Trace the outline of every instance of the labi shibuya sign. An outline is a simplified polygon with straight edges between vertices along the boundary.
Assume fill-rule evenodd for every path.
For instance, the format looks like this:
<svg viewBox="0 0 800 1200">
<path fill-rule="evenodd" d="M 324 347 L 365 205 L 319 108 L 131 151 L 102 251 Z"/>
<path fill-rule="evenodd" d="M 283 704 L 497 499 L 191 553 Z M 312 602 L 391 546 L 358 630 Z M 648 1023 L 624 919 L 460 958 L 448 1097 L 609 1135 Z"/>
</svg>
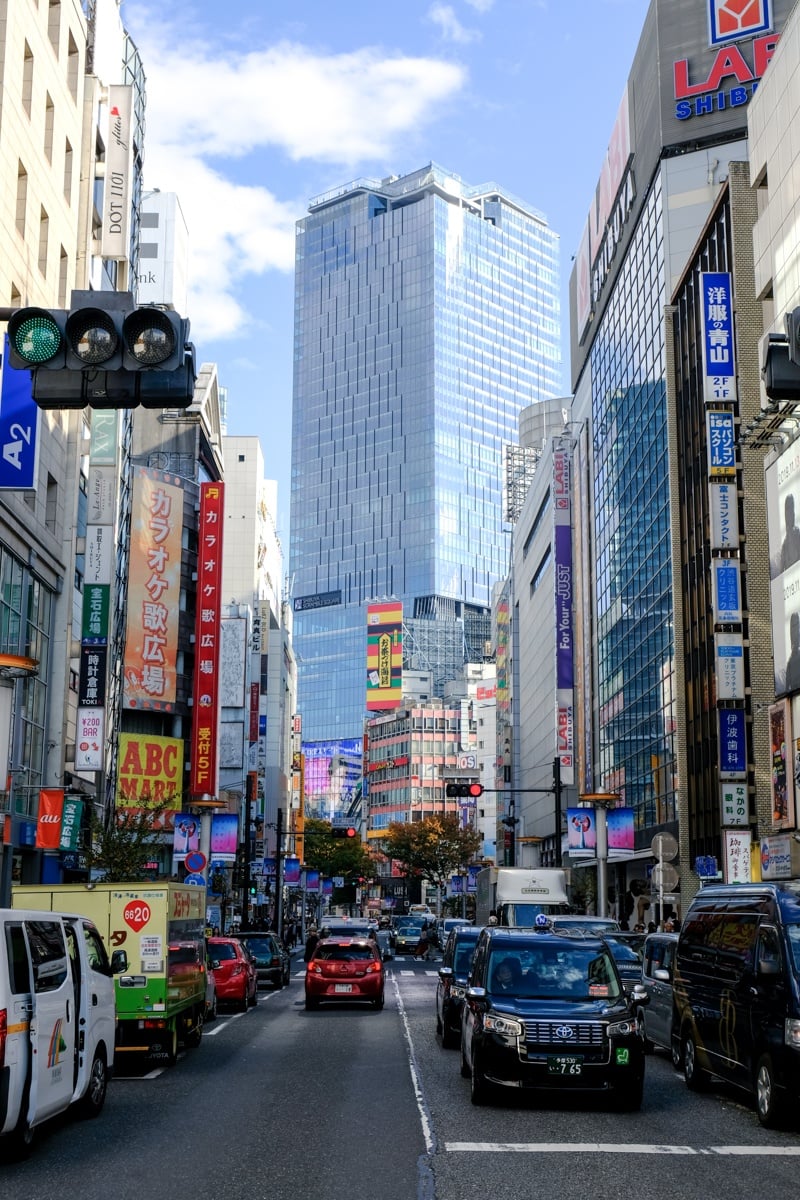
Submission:
<svg viewBox="0 0 800 1200">
<path fill-rule="evenodd" d="M 733 0 L 708 0 L 709 42 L 714 55 L 710 62 L 708 55 L 679 59 L 673 64 L 674 79 L 675 117 L 682 121 L 746 105 L 756 89 L 775 51 L 779 38 L 772 30 L 771 0 L 750 0 L 746 4 Z"/>
</svg>

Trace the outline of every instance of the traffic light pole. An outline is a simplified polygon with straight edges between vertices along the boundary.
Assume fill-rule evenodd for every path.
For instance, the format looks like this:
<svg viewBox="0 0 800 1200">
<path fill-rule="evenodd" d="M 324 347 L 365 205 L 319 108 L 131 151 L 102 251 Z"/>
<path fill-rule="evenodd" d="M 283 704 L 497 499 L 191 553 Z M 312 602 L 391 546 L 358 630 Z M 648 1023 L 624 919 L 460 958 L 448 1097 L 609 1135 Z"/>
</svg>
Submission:
<svg viewBox="0 0 800 1200">
<path fill-rule="evenodd" d="M 484 792 L 513 796 L 520 794 L 553 794 L 555 798 L 555 863 L 557 867 L 562 867 L 563 861 L 561 839 L 561 826 L 563 813 L 562 802 L 562 795 L 563 787 L 561 777 L 561 766 L 559 757 L 555 756 L 553 763 L 553 783 L 551 787 L 510 788 L 483 788 Z M 513 814 L 503 819 L 503 823 L 510 828 L 513 836 L 520 819 Z M 517 841 L 514 837 L 514 849 Z"/>
</svg>

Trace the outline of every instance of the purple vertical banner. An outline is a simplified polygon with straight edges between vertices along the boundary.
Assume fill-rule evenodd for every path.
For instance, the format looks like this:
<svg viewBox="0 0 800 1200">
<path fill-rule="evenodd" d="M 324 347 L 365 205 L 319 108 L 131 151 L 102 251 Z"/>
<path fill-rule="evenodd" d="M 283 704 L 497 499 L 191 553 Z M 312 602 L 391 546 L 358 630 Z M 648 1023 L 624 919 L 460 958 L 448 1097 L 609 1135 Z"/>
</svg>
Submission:
<svg viewBox="0 0 800 1200">
<path fill-rule="evenodd" d="M 329 898 L 333 895 L 333 883 L 332 879 L 322 879 L 322 896 Z"/>
<path fill-rule="evenodd" d="M 307 891 L 318 892 L 320 887 L 320 874 L 318 870 L 307 870 L 305 873 L 305 887 Z"/>
<path fill-rule="evenodd" d="M 300 883 L 300 859 L 296 857 L 287 857 L 284 864 L 284 883 L 288 885 L 296 885 Z"/>
<path fill-rule="evenodd" d="M 573 586 L 572 573 L 572 534 L 570 526 L 558 524 L 555 528 L 555 596 L 556 618 L 556 688 L 572 689 L 574 685 L 573 656 L 574 643 L 573 632 L 572 603 Z"/>
</svg>

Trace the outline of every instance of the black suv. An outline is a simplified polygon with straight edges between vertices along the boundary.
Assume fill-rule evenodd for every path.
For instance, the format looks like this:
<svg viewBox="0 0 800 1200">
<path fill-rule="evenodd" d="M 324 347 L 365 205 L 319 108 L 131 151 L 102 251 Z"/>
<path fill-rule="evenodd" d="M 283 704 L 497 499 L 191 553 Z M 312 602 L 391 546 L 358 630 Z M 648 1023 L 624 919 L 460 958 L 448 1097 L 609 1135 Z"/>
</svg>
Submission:
<svg viewBox="0 0 800 1200">
<path fill-rule="evenodd" d="M 634 1111 L 641 1107 L 644 1077 L 644 1053 L 634 1008 L 648 1002 L 642 987 L 624 988 L 610 950 L 602 938 L 561 936 L 551 932 L 548 923 L 539 929 L 488 927 L 482 930 L 476 946 L 462 1013 L 461 1074 L 471 1079 L 471 1099 L 476 1106 L 490 1101 L 493 1091 L 507 1088 L 611 1094 L 619 1110 Z"/>
<path fill-rule="evenodd" d="M 462 925 L 451 930 L 445 943 L 442 965 L 439 969 L 436 996 L 436 1032 L 441 1035 L 443 1048 L 457 1047 L 460 1043 L 462 1009 L 470 966 L 481 927 Z"/>
</svg>

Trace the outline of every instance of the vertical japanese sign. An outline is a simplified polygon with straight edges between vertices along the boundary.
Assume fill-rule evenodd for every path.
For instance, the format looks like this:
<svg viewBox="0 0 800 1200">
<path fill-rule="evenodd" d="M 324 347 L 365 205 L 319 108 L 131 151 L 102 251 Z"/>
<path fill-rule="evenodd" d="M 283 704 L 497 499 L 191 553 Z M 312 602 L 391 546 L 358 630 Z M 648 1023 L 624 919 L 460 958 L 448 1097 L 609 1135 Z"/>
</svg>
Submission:
<svg viewBox="0 0 800 1200">
<path fill-rule="evenodd" d="M 118 428 L 118 412 L 94 410 L 92 416 L 89 468 L 85 568 L 81 631 L 81 649 L 75 759 L 76 768 L 82 770 L 101 770 L 104 762 L 106 685 L 112 580 L 114 575 Z"/>
<path fill-rule="evenodd" d="M 722 550 L 739 550 L 739 528 L 737 488 L 735 482 L 720 482 L 708 484 L 711 525 L 711 548 Z"/>
<path fill-rule="evenodd" d="M 134 476 L 123 700 L 124 707 L 168 712 L 174 709 L 176 694 L 176 669 L 179 611 L 183 493 L 180 478 L 140 467 Z"/>
<path fill-rule="evenodd" d="M 725 883 L 751 883 L 750 851 L 750 836 L 749 832 L 727 829 L 723 831 L 725 863 Z"/>
<path fill-rule="evenodd" d="M 707 408 L 706 413 L 706 424 L 709 479 L 713 481 L 733 478 L 736 474 L 736 448 L 734 415 L 732 411 Z"/>
<path fill-rule="evenodd" d="M 731 275 L 717 272 L 700 274 L 703 365 L 703 384 L 705 403 L 736 402 L 735 359 L 733 329 Z"/>
<path fill-rule="evenodd" d="M 747 770 L 747 754 L 745 712 L 743 708 L 726 708 L 718 710 L 719 726 L 719 774 L 722 779 L 739 778 L 746 776 Z"/>
<path fill-rule="evenodd" d="M 399 600 L 386 603 L 369 605 L 367 609 L 367 664 L 366 707 L 368 711 L 383 711 L 399 707 L 402 697 L 402 604 Z"/>
<path fill-rule="evenodd" d="M 554 583 L 555 623 L 556 642 L 555 653 L 556 695 L 556 752 L 559 758 L 562 782 L 568 785 L 574 784 L 574 636 L 573 613 L 573 565 L 571 515 L 572 511 L 571 490 L 572 459 L 570 449 L 554 443 L 553 456 Z"/>
<path fill-rule="evenodd" d="M 219 676 L 221 624 L 221 583 L 223 542 L 224 484 L 216 482 L 201 484 L 198 547 L 198 570 L 195 661 L 193 692 L 194 705 L 191 750 L 190 794 L 195 795 L 216 794 L 218 769 Z"/>
</svg>

